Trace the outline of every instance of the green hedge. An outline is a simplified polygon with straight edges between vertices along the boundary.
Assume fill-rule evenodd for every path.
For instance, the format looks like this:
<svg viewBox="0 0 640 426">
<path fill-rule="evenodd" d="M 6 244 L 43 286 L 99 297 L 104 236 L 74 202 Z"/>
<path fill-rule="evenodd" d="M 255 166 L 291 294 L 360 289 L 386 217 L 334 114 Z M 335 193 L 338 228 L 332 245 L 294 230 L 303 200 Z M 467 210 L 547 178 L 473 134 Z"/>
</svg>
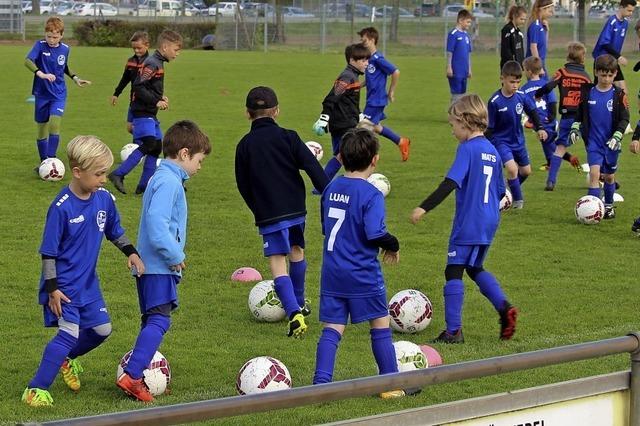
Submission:
<svg viewBox="0 0 640 426">
<path fill-rule="evenodd" d="M 152 47 L 158 35 L 165 29 L 170 29 L 179 32 L 183 37 L 183 48 L 194 48 L 200 46 L 202 38 L 207 34 L 215 34 L 215 23 L 181 23 L 161 21 L 150 21 L 100 20 L 79 21 L 73 25 L 74 37 L 80 45 L 91 46 L 130 47 L 129 39 L 134 32 L 142 30 L 149 32 Z"/>
</svg>

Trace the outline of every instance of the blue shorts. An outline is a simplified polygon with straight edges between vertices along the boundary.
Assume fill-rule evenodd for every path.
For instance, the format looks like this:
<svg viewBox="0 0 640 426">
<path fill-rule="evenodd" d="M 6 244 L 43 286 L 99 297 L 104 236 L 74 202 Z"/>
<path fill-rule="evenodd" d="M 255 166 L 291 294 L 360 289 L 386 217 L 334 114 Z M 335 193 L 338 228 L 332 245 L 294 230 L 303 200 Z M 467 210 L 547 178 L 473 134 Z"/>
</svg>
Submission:
<svg viewBox="0 0 640 426">
<path fill-rule="evenodd" d="M 556 140 L 556 145 L 561 145 L 567 147 L 571 146 L 569 139 L 569 135 L 572 125 L 575 120 L 572 118 L 562 118 L 559 123 L 559 129 L 558 136 Z"/>
<path fill-rule="evenodd" d="M 368 321 L 384 317 L 388 315 L 388 307 L 385 293 L 376 296 L 352 298 L 331 296 L 321 294 L 320 298 L 319 315 L 319 320 L 326 323 L 347 325 L 349 317 L 352 324 Z"/>
<path fill-rule="evenodd" d="M 81 307 L 73 306 L 63 302 L 62 305 L 62 317 L 65 321 L 78 325 L 80 329 L 85 329 L 112 322 L 108 314 L 104 300 L 101 298 L 97 300 Z M 45 327 L 58 327 L 58 319 L 46 304 L 43 307 L 44 323 Z"/>
<path fill-rule="evenodd" d="M 457 245 L 449 242 L 447 257 L 447 265 L 463 265 L 473 267 L 482 267 L 490 246 L 488 245 Z"/>
<path fill-rule="evenodd" d="M 383 120 L 386 119 L 386 115 L 384 113 L 384 106 L 372 106 L 366 105 L 363 113 L 364 117 L 372 122 L 377 125 Z"/>
<path fill-rule="evenodd" d="M 495 147 L 499 154 L 502 160 L 503 165 L 510 160 L 514 160 L 518 166 L 526 166 L 530 164 L 528 152 L 526 146 L 519 147 L 517 148 L 513 148 L 506 144 L 502 143 L 495 145 Z"/>
<path fill-rule="evenodd" d="M 545 128 L 544 130 L 546 131 L 548 136 L 546 141 L 544 141 L 540 140 L 540 143 L 544 145 L 551 144 L 555 144 L 555 143 L 557 139 L 557 133 L 554 128 Z M 537 131 L 535 134 L 537 138 Z"/>
<path fill-rule="evenodd" d="M 49 120 L 51 115 L 63 116 L 66 104 L 66 100 L 44 99 L 37 97 L 35 99 L 35 112 L 34 114 L 35 122 L 40 123 L 47 123 Z"/>
<path fill-rule="evenodd" d="M 452 77 L 448 77 L 448 80 L 450 88 L 450 94 L 465 94 L 467 90 L 467 77 L 459 77 L 456 76 Z"/>
<path fill-rule="evenodd" d="M 151 136 L 156 139 L 161 140 L 163 135 L 162 134 L 159 121 L 155 118 L 151 117 L 143 117 L 139 118 L 133 118 L 133 139 L 140 139 Z"/>
<path fill-rule="evenodd" d="M 178 302 L 177 287 L 180 281 L 180 276 L 169 274 L 145 274 L 140 277 L 136 277 L 137 287 L 140 309 L 141 313 L 146 314 L 152 308 L 160 305 L 171 304 L 173 309 L 178 308 Z"/>
<path fill-rule="evenodd" d="M 131 113 L 131 108 L 130 105 L 127 111 L 127 123 L 133 123 L 134 118 L 132 112 Z"/>
<path fill-rule="evenodd" d="M 599 147 L 601 148 L 587 149 L 587 159 L 589 166 L 598 165 L 600 166 L 600 173 L 605 174 L 614 174 L 617 170 L 617 164 L 620 151 L 613 151 L 606 147 Z"/>
<path fill-rule="evenodd" d="M 340 145 L 342 138 L 347 131 L 348 130 L 342 130 L 342 131 L 331 133 L 332 149 L 333 156 L 337 156 L 339 152 Z"/>
<path fill-rule="evenodd" d="M 291 246 L 299 246 L 304 249 L 305 245 L 304 234 L 305 225 L 306 224 L 302 223 L 277 231 L 262 235 L 263 239 L 263 248 L 264 256 L 267 257 L 274 255 L 288 255 L 291 251 Z"/>
</svg>

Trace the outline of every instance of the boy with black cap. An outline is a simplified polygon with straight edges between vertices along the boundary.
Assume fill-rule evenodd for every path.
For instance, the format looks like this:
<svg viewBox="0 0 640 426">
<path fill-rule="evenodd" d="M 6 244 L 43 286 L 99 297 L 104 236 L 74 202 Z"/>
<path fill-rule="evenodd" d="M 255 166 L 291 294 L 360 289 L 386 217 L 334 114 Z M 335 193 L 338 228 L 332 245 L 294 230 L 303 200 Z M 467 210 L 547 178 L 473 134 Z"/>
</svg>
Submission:
<svg viewBox="0 0 640 426">
<path fill-rule="evenodd" d="M 271 88 L 260 86 L 250 90 L 246 99 L 247 116 L 251 122 L 251 130 L 239 142 L 236 149 L 235 169 L 237 188 L 253 214 L 263 240 L 264 255 L 269 258 L 269 264 L 274 280 L 274 287 L 289 319 L 288 336 L 300 337 L 307 329 L 304 317 L 311 313 L 304 297 L 306 265 L 304 257 L 304 231 L 306 211 L 305 201 L 306 191 L 300 170 L 304 170 L 317 190 L 322 192 L 328 183 L 328 179 L 319 163 L 295 131 L 281 128 L 274 122 L 279 113 L 277 96 Z M 289 271 L 287 271 L 287 256 L 289 260 Z"/>
</svg>

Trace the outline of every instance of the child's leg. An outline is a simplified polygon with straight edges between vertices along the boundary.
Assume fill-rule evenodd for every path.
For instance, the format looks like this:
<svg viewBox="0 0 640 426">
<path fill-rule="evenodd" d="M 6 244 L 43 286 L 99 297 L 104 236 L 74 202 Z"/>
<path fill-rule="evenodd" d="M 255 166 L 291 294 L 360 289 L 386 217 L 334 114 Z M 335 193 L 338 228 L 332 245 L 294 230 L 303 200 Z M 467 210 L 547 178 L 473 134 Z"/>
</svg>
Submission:
<svg viewBox="0 0 640 426">
<path fill-rule="evenodd" d="M 566 152 L 566 147 L 561 144 L 557 144 L 556 149 L 554 153 L 551 158 L 550 165 L 547 182 L 553 185 L 557 182 L 557 177 L 562 161 L 563 157 Z"/>
<path fill-rule="evenodd" d="M 313 380 L 313 384 L 328 383 L 332 381 L 337 351 L 345 326 L 340 324 L 325 324 L 317 345 L 316 356 L 316 365 Z"/>
<path fill-rule="evenodd" d="M 519 166 L 518 169 L 518 179 L 521 186 L 526 180 L 531 173 L 531 168 L 529 164 L 525 165 L 527 166 Z"/>
<path fill-rule="evenodd" d="M 147 367 L 161 344 L 164 336 L 170 327 L 171 323 L 170 315 L 172 304 L 166 304 L 149 309 L 142 317 L 142 326 L 134 346 L 131 356 L 127 365 L 124 370 L 130 377 L 136 380 L 142 378 L 143 372 Z"/>
<path fill-rule="evenodd" d="M 80 330 L 77 343 L 68 355 L 68 358 L 74 359 L 87 353 L 94 349 L 104 342 L 108 338 L 112 331 L 112 326 L 110 322 L 96 326 Z"/>
<path fill-rule="evenodd" d="M 462 280 L 464 269 L 464 265 L 447 265 L 445 272 L 445 276 L 446 282 L 443 290 L 445 310 L 445 319 L 447 332 L 452 335 L 456 334 L 462 327 L 462 309 L 464 301 L 464 284 Z"/>
<path fill-rule="evenodd" d="M 327 176 L 329 180 L 332 180 L 338 172 L 342 166 L 336 157 L 339 152 L 339 148 L 343 133 L 339 133 L 335 134 L 331 134 L 332 142 L 333 156 L 328 162 L 325 166 L 324 171 Z"/>
<path fill-rule="evenodd" d="M 370 322 L 371 330 L 370 328 L 371 344 L 372 350 L 379 370 L 379 374 L 386 374 L 398 372 L 397 363 L 392 338 L 392 332 L 389 326 L 389 316 L 375 319 Z"/>
<path fill-rule="evenodd" d="M 154 173 L 157 167 L 157 163 L 159 156 L 159 152 L 153 152 L 146 155 L 141 176 L 138 184 L 136 189 L 136 193 L 142 193 L 146 188 L 149 180 Z M 156 146 L 161 148 L 162 144 L 162 140 L 156 140 Z"/>
<path fill-rule="evenodd" d="M 546 141 L 540 141 L 543 152 L 547 165 L 549 165 L 553 154 L 554 153 L 556 148 L 556 143 L 553 141 L 548 141 L 550 140 Z"/>
<path fill-rule="evenodd" d="M 508 185 L 513 197 L 513 200 L 516 201 L 523 200 L 522 192 L 520 185 L 520 181 L 518 177 L 518 166 L 514 160 L 510 159 L 504 163 L 506 171 Z"/>
<path fill-rule="evenodd" d="M 593 164 L 592 165 L 590 161 L 590 167 L 589 178 L 590 182 L 589 184 L 588 195 L 591 195 L 600 198 L 601 194 L 600 185 L 600 164 Z"/>
<path fill-rule="evenodd" d="M 304 257 L 304 249 L 299 245 L 292 245 L 289 257 L 289 274 L 291 279 L 296 300 L 299 307 L 305 307 L 305 278 L 307 266 L 307 263 Z M 290 237 L 292 232 L 290 228 Z"/>
<path fill-rule="evenodd" d="M 48 158 L 55 158 L 57 155 L 57 151 L 59 144 L 60 138 L 61 116 L 52 114 L 49 120 L 49 133 L 47 149 L 47 154 Z"/>
<path fill-rule="evenodd" d="M 43 123 L 37 123 L 38 133 L 36 142 L 39 155 L 41 162 L 47 158 L 48 158 L 48 151 L 49 129 L 49 122 Z"/>
<path fill-rule="evenodd" d="M 492 304 L 497 311 L 501 311 L 504 307 L 505 303 L 508 303 L 506 296 L 501 288 L 501 287 L 494 275 L 480 267 L 472 267 L 468 266 L 466 269 L 468 275 L 478 286 L 481 292 Z"/>
<path fill-rule="evenodd" d="M 291 279 L 287 272 L 286 261 L 286 255 L 271 255 L 269 258 L 269 263 L 272 274 L 274 277 L 274 285 L 276 293 L 278 296 L 288 317 L 290 318 L 300 311 L 300 307 L 296 299 L 293 284 Z"/>
<path fill-rule="evenodd" d="M 615 191 L 615 174 L 612 173 L 608 174 L 603 174 L 604 180 L 603 193 L 604 191 L 604 202 L 605 206 L 613 206 L 614 201 L 613 199 Z"/>
<path fill-rule="evenodd" d="M 78 341 L 79 328 L 78 324 L 71 323 L 61 318 L 58 321 L 58 332 L 50 341 L 44 349 L 43 356 L 37 371 L 27 387 L 31 388 L 48 389 L 55 379 L 61 366 L 71 351 L 76 345 Z"/>
</svg>

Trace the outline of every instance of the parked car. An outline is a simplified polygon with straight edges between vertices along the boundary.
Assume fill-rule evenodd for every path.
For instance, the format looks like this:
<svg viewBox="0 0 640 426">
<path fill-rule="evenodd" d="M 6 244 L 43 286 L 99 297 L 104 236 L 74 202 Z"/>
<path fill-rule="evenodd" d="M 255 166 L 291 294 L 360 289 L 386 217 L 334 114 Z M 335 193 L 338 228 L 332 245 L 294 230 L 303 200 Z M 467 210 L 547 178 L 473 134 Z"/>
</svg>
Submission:
<svg viewBox="0 0 640 426">
<path fill-rule="evenodd" d="M 265 13 L 265 7 L 267 12 L 267 17 L 274 17 L 274 7 L 270 4 L 266 3 L 252 2 L 247 2 L 242 6 L 242 11 L 245 16 L 253 17 L 257 16 L 264 17 Z"/>
<path fill-rule="evenodd" d="M 51 0 L 41 0 L 40 3 L 40 14 L 43 15 L 49 14 L 53 13 L 54 9 L 55 6 Z"/>
<path fill-rule="evenodd" d="M 440 13 L 439 7 L 439 3 L 422 3 L 421 5 L 415 8 L 414 12 L 414 16 L 417 17 L 421 16 L 425 17 L 434 16 L 438 16 Z"/>
<path fill-rule="evenodd" d="M 556 4 L 554 8 L 554 16 L 560 18 L 572 18 L 575 16 L 569 10 L 562 6 L 558 4 Z"/>
<path fill-rule="evenodd" d="M 58 15 L 62 16 L 73 15 L 74 13 L 73 6 L 73 2 L 71 1 L 58 1 L 56 4 L 55 9 L 55 13 Z"/>
<path fill-rule="evenodd" d="M 237 8 L 238 4 L 235 2 L 218 2 L 220 3 L 215 3 L 211 5 L 208 9 L 208 16 L 215 16 L 217 13 L 221 16 L 230 17 L 234 17 L 237 13 Z"/>
<path fill-rule="evenodd" d="M 607 8 L 603 5 L 592 5 L 588 12 L 588 17 L 591 18 L 600 18 L 598 19 L 606 18 L 611 15 L 615 13 L 615 9 L 609 9 Z"/>
<path fill-rule="evenodd" d="M 75 13 L 79 16 L 116 16 L 118 12 L 116 7 L 108 3 L 85 3 L 77 10 L 79 11 Z"/>
<path fill-rule="evenodd" d="M 452 5 L 448 5 L 443 9 L 442 16 L 445 17 L 457 17 L 459 11 L 466 8 L 465 7 L 465 6 L 461 4 L 450 4 Z"/>
<path fill-rule="evenodd" d="M 393 6 L 385 5 L 380 7 L 376 7 L 375 14 L 375 18 L 381 18 L 385 16 L 390 19 L 393 15 Z M 405 8 L 398 7 L 398 14 L 399 18 L 412 18 L 415 16 Z"/>
<path fill-rule="evenodd" d="M 183 5 L 182 1 L 174 0 L 163 0 L 159 1 L 155 0 L 148 0 L 148 2 L 141 4 L 130 12 L 131 15 L 142 16 L 182 16 L 183 12 Z M 184 5 L 184 15 L 187 16 L 200 15 L 201 11 L 185 2 Z"/>
<path fill-rule="evenodd" d="M 496 17 L 492 14 L 488 13 L 483 10 L 479 8 L 474 8 L 472 11 L 473 16 L 477 18 L 494 18 Z"/>
<path fill-rule="evenodd" d="M 303 8 L 299 7 L 283 6 L 282 11 L 283 15 L 287 18 L 314 18 L 315 16 L 314 14 L 306 12 Z"/>
<path fill-rule="evenodd" d="M 347 17 L 348 13 L 350 10 L 351 4 L 341 3 L 329 3 L 324 5 L 322 9 L 318 13 L 318 15 L 322 15 L 324 8 L 324 13 L 326 17 Z M 371 7 L 365 4 L 360 3 L 356 3 L 353 12 L 353 17 L 371 17 Z"/>
<path fill-rule="evenodd" d="M 28 14 L 32 13 L 32 1 L 22 1 L 21 5 L 23 14 Z"/>
</svg>

